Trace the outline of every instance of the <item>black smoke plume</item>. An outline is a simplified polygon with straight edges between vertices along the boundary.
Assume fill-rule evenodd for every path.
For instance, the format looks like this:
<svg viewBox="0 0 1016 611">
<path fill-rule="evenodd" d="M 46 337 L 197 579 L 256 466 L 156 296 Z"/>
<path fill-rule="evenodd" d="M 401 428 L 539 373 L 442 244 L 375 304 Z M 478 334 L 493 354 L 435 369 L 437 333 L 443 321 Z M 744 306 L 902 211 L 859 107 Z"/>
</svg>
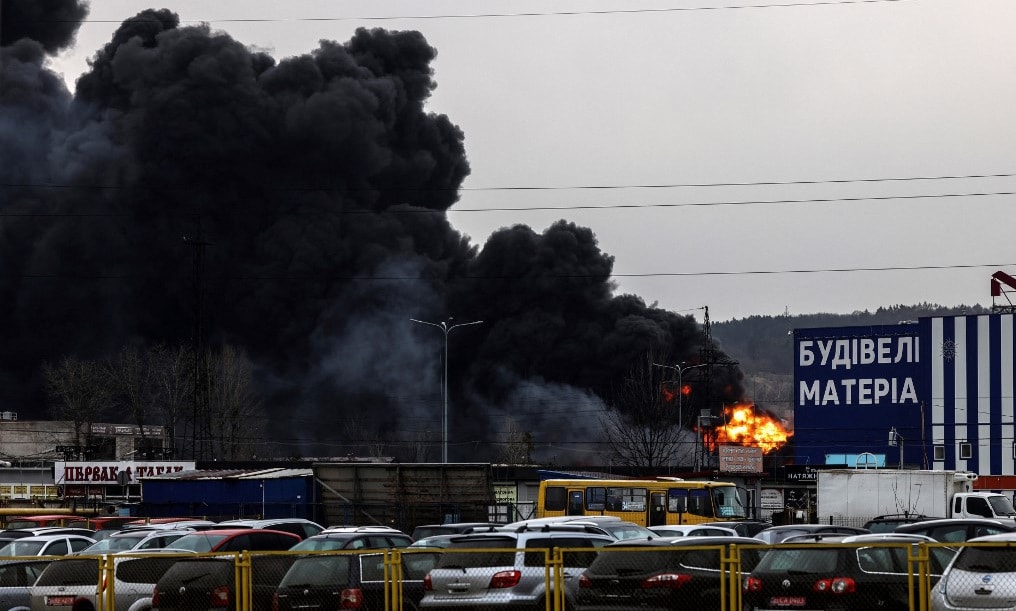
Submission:
<svg viewBox="0 0 1016 611">
<path fill-rule="evenodd" d="M 592 231 L 562 220 L 540 234 L 523 225 L 501 229 L 479 248 L 452 227 L 446 216 L 469 169 L 462 131 L 446 116 L 427 111 L 436 52 L 419 32 L 358 29 L 346 43 L 324 41 L 308 54 L 277 61 L 205 26 L 182 27 L 175 13 L 149 9 L 126 21 L 93 59 L 72 95 L 46 67 L 44 50 L 59 48 L 73 39 L 72 17 L 85 15 L 80 3 L 3 0 L 5 24 L 0 75 L 0 329 L 0 408 L 45 417 L 40 366 L 67 356 L 104 359 L 127 345 L 189 344 L 199 329 L 209 345 L 241 346 L 255 360 L 271 433 L 269 454 L 363 454 L 367 440 L 382 439 L 389 453 L 406 456 L 413 441 L 440 439 L 441 416 L 448 407 L 452 461 L 494 458 L 497 443 L 512 425 L 533 435 L 534 457 L 597 463 L 601 399 L 632 362 L 651 350 L 675 362 L 696 359 L 702 347 L 701 330 L 692 318 L 651 307 L 634 295 L 615 295 L 611 257 L 600 250 Z M 7 20 L 37 5 L 50 7 L 62 17 Z M 716 385 L 737 399 L 736 376 L 720 369 Z M 448 345 L 448 402 L 442 398 L 442 355 Z M 449 332 L 411 319 L 454 326 Z"/>
<path fill-rule="evenodd" d="M 88 5 L 77 0 L 4 0 L 0 5 L 0 46 L 8 46 L 22 39 L 29 39 L 38 43 L 49 53 L 54 53 L 71 45 L 82 19 L 88 15 Z"/>
</svg>

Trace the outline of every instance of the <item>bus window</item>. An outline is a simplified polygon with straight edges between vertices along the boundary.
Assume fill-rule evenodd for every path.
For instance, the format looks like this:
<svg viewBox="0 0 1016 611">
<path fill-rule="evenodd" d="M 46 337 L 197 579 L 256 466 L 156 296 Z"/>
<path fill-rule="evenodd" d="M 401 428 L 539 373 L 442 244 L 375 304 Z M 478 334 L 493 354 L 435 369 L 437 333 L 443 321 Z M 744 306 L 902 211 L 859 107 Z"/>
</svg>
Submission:
<svg viewBox="0 0 1016 611">
<path fill-rule="evenodd" d="M 684 513 L 688 511 L 688 490 L 682 489 L 670 489 L 668 492 L 668 511 L 674 513 Z"/>
<path fill-rule="evenodd" d="M 644 512 L 647 508 L 647 490 L 644 488 L 615 487 L 617 488 L 606 488 L 607 504 L 607 509 L 615 511 L 635 511 Z"/>
<path fill-rule="evenodd" d="M 688 512 L 696 515 L 708 517 L 713 517 L 711 502 L 708 489 L 694 489 L 690 490 L 689 505 Z"/>
<path fill-rule="evenodd" d="M 602 487 L 591 487 L 586 489 L 586 509 L 593 511 L 603 511 L 606 506 L 606 489 Z"/>
<path fill-rule="evenodd" d="M 585 513 L 583 503 L 583 495 L 582 491 L 575 490 L 577 491 L 569 491 L 568 509 L 567 514 L 570 515 L 584 515 Z"/>
<path fill-rule="evenodd" d="M 567 506 L 567 488 L 555 486 L 546 488 L 544 507 L 547 511 L 564 511 Z"/>
</svg>

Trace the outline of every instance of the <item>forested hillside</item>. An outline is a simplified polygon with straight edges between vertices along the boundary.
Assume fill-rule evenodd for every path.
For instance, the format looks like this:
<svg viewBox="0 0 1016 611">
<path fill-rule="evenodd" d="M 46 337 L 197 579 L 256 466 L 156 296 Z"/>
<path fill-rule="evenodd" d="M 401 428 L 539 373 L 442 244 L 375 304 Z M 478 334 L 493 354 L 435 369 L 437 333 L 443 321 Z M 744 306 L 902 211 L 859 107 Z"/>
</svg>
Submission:
<svg viewBox="0 0 1016 611">
<path fill-rule="evenodd" d="M 897 305 L 878 309 L 873 312 L 861 311 L 848 314 L 833 314 L 825 313 L 801 315 L 756 316 L 711 324 L 713 336 L 725 353 L 738 362 L 745 375 L 745 387 L 749 396 L 759 405 L 788 420 L 792 420 L 793 404 L 793 353 L 792 330 L 801 328 L 896 324 L 930 316 L 989 313 L 990 309 L 980 305 L 948 307 L 925 303 L 911 306 Z"/>
</svg>

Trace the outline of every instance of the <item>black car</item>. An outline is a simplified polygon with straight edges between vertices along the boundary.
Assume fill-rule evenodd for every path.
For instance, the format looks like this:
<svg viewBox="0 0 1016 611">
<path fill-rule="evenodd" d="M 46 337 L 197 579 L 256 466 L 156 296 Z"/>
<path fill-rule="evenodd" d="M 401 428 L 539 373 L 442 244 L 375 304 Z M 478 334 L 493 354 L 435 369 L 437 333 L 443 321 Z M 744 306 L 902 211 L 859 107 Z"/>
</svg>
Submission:
<svg viewBox="0 0 1016 611">
<path fill-rule="evenodd" d="M 152 597 L 152 606 L 160 611 L 197 611 L 203 609 L 228 609 L 237 608 L 236 559 L 231 555 L 182 558 L 174 563 L 156 583 Z M 279 554 L 255 554 L 250 557 L 252 609 L 271 609 L 276 588 L 294 561 L 294 556 Z"/>
<path fill-rule="evenodd" d="M 274 611 L 291 611 L 297 609 L 337 609 L 354 608 L 366 611 L 381 611 L 385 609 L 385 555 L 380 553 L 323 552 L 297 558 L 279 583 L 275 596 Z M 424 594 L 423 578 L 437 563 L 440 553 L 432 551 L 409 552 L 405 550 L 401 555 L 401 576 L 403 609 L 416 609 Z"/>
<path fill-rule="evenodd" d="M 752 536 L 766 543 L 779 543 L 790 536 L 813 534 L 837 534 L 846 536 L 871 533 L 866 529 L 852 526 L 821 524 L 794 524 L 773 526 L 764 529 Z"/>
<path fill-rule="evenodd" d="M 807 542 L 782 543 L 769 549 L 749 574 L 743 577 L 742 598 L 745 608 L 758 610 L 783 609 L 835 609 L 839 611 L 869 611 L 873 609 L 892 611 L 909 611 L 911 577 L 908 571 L 908 552 L 911 545 L 927 538 L 899 536 L 894 542 L 888 534 L 855 537 L 830 535 Z M 955 550 L 939 547 L 930 549 L 929 567 L 932 583 L 937 582 Z"/>
<path fill-rule="evenodd" d="M 461 534 L 471 532 L 474 528 L 479 529 L 489 529 L 497 527 L 504 526 L 504 524 L 489 522 L 460 522 L 456 523 L 452 523 L 421 525 L 414 528 L 411 535 L 414 540 L 418 540 L 430 536 L 446 534 Z"/>
<path fill-rule="evenodd" d="M 1016 526 L 1011 522 L 1005 522 L 984 518 L 944 518 L 922 521 L 917 523 L 898 526 L 894 532 L 924 535 L 941 542 L 951 542 L 955 543 L 967 541 L 975 537 L 999 534 L 1010 532 L 1016 532 Z"/>
<path fill-rule="evenodd" d="M 911 524 L 927 520 L 936 519 L 925 515 L 905 514 L 891 514 L 878 516 L 866 522 L 863 527 L 874 533 L 882 533 L 893 532 L 898 527 L 907 524 Z"/>
<path fill-rule="evenodd" d="M 574 608 L 578 611 L 617 611 L 621 609 L 638 609 L 642 611 L 685 608 L 721 609 L 721 591 L 724 581 L 733 577 L 721 565 L 721 549 L 733 545 L 739 546 L 741 571 L 752 571 L 767 547 L 754 538 L 725 536 L 720 537 L 689 537 L 620 541 L 601 548 L 594 560 L 581 576 L 574 594 Z"/>
<path fill-rule="evenodd" d="M 707 524 L 713 526 L 718 526 L 731 529 L 738 533 L 739 536 L 746 537 L 753 537 L 759 532 L 773 526 L 771 522 L 760 520 L 738 520 L 736 521 L 730 521 L 708 522 Z"/>
</svg>

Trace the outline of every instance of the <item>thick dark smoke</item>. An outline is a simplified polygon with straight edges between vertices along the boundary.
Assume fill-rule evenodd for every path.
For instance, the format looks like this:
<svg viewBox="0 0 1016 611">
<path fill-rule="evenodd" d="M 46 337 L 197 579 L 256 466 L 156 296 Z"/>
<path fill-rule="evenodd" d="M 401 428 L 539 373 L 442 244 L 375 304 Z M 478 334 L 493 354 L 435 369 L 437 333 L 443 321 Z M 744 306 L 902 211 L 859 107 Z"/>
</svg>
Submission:
<svg viewBox="0 0 1016 611">
<path fill-rule="evenodd" d="M 462 131 L 447 117 L 426 111 L 436 52 L 419 32 L 358 29 L 346 43 L 323 41 L 309 54 L 278 61 L 206 26 L 182 27 L 174 13 L 148 10 L 126 21 L 94 58 L 72 96 L 45 66 L 45 53 L 73 40 L 72 20 L 37 17 L 9 27 L 7 19 L 40 4 L 61 15 L 85 15 L 83 4 L 5 0 L 0 90 L 0 326 L 5 348 L 0 354 L 0 408 L 39 418 L 45 414 L 39 367 L 68 355 L 86 358 L 108 357 L 126 345 L 189 344 L 197 317 L 210 346 L 229 344 L 244 348 L 256 361 L 272 434 L 270 454 L 334 455 L 366 451 L 349 443 L 385 438 L 389 452 L 412 458 L 414 441 L 429 440 L 434 461 L 442 414 L 442 354 L 448 341 L 450 456 L 454 461 L 492 458 L 510 423 L 533 434 L 536 455 L 596 463 L 602 400 L 612 383 L 649 350 L 675 362 L 695 359 L 703 345 L 695 320 L 650 306 L 634 295 L 616 295 L 611 278 L 613 259 L 601 251 L 591 230 L 561 221 L 540 234 L 525 226 L 505 227 L 479 248 L 452 228 L 446 217 L 469 170 Z M 720 369 L 716 386 L 737 399 L 736 375 Z M 440 322 L 451 317 L 449 324 L 484 321 L 449 331 L 409 320 Z"/>
<path fill-rule="evenodd" d="M 8 46 L 21 39 L 28 39 L 36 41 L 49 53 L 54 53 L 72 44 L 80 22 L 88 15 L 88 5 L 78 0 L 4 0 L 0 5 L 0 46 Z"/>
</svg>

